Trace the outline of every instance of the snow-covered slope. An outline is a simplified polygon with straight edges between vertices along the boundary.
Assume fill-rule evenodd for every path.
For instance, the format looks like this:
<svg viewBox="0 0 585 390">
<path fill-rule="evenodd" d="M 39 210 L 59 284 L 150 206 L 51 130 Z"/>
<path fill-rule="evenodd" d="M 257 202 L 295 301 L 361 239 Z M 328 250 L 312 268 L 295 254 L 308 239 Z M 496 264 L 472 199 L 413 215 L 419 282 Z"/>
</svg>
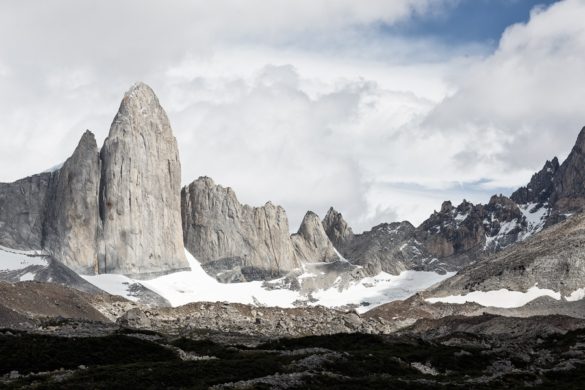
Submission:
<svg viewBox="0 0 585 390">
<path fill-rule="evenodd" d="M 140 284 L 166 299 L 174 306 L 178 306 L 193 302 L 206 301 L 214 302 L 221 301 L 236 303 L 252 304 L 260 306 L 293 307 L 297 305 L 321 305 L 329 307 L 347 307 L 355 304 L 360 313 L 385 303 L 405 298 L 453 275 L 451 274 L 442 275 L 432 272 L 406 271 L 397 276 L 382 273 L 374 277 L 365 278 L 359 281 L 351 282 L 348 287 L 342 290 L 335 286 L 325 290 L 318 290 L 306 295 L 286 288 L 276 289 L 263 282 L 258 281 L 254 282 L 223 284 L 207 274 L 196 259 L 186 250 L 186 254 L 192 271 L 179 272 L 144 281 L 135 280 L 122 275 L 104 274 L 94 276 L 82 275 L 85 280 L 114 295 L 120 295 L 132 300 L 138 299 L 132 293 L 131 285 Z M 300 278 L 308 276 L 301 274 Z"/>
<path fill-rule="evenodd" d="M 451 296 L 425 299 L 430 303 L 435 303 L 439 302 L 455 304 L 462 304 L 468 302 L 474 302 L 487 307 L 510 308 L 515 308 L 520 307 L 535 299 L 543 296 L 547 296 L 557 300 L 561 300 L 561 293 L 548 289 L 543 289 L 533 286 L 525 292 L 517 291 L 513 291 L 505 289 L 486 291 L 477 291 L 471 292 L 465 295 L 455 295 Z"/>
<path fill-rule="evenodd" d="M 48 266 L 48 260 L 38 251 L 26 251 L 16 250 L 0 246 L 0 274 L 10 274 L 12 278 L 18 281 L 24 281 L 33 280 L 37 271 Z"/>
</svg>

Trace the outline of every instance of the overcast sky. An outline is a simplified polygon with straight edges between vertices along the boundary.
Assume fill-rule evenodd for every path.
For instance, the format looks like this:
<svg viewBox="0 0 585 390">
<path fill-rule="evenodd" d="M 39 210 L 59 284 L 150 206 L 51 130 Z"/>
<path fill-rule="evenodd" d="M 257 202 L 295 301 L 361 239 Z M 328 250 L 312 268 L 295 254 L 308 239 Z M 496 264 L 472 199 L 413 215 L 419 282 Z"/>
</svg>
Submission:
<svg viewBox="0 0 585 390">
<path fill-rule="evenodd" d="M 293 232 L 307 209 L 323 215 L 331 205 L 340 210 L 357 232 L 379 223 L 407 219 L 418 225 L 445 200 L 487 202 L 493 192 L 508 194 L 553 156 L 566 157 L 585 119 L 585 0 L 546 1 L 532 0 L 239 0 L 107 1 L 67 0 L 39 1 L 1 0 L 0 13 L 0 181 L 12 181 L 59 164 L 70 155 L 85 129 L 91 129 L 102 144 L 124 92 L 137 80 L 151 85 L 168 113 L 180 148 L 185 185 L 203 174 L 235 190 L 241 202 L 259 206 L 270 200 L 286 207 Z"/>
</svg>

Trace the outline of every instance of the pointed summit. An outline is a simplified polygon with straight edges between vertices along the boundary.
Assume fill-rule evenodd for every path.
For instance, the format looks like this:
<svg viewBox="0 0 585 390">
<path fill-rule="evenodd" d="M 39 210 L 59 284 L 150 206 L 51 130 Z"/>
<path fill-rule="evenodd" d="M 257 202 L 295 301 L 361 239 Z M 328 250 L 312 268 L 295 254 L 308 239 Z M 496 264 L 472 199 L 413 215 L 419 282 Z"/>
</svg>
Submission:
<svg viewBox="0 0 585 390">
<path fill-rule="evenodd" d="M 344 246 L 348 242 L 352 239 L 354 235 L 352 230 L 341 214 L 332 207 L 331 206 L 322 222 L 323 227 L 328 237 L 335 247 L 340 251 Z"/>
<path fill-rule="evenodd" d="M 100 167 L 99 154 L 94 134 L 87 130 L 81 138 L 79 143 L 71 157 L 67 159 L 61 168 L 55 175 L 51 206 L 47 209 L 44 228 L 45 232 L 44 245 L 46 250 L 70 268 L 82 274 L 92 274 L 96 272 L 97 258 L 97 247 L 99 219 L 98 208 L 98 199 L 100 180 Z"/>
<path fill-rule="evenodd" d="M 142 83 L 137 83 L 125 95 L 101 151 L 102 169 L 102 179 L 100 191 L 100 214 L 103 224 L 103 251 L 100 255 L 100 272 L 128 274 L 141 277 L 188 268 L 183 248 L 180 201 L 181 170 L 177 144 L 165 112 L 151 88 Z"/>
<path fill-rule="evenodd" d="M 581 154 L 585 153 L 585 127 L 583 127 L 577 137 L 577 139 L 572 151 L 573 152 L 580 152 Z"/>
<path fill-rule="evenodd" d="M 551 197 L 551 204 L 561 211 L 574 211 L 582 209 L 585 203 L 585 126 L 580 132 L 573 148 L 567 159 L 563 162 L 553 180 L 553 184 L 554 188 Z"/>
<path fill-rule="evenodd" d="M 520 188 L 513 193 L 510 198 L 518 204 L 525 204 L 532 203 L 543 204 L 549 201 L 554 188 L 553 181 L 559 169 L 559 163 L 556 157 L 551 161 L 547 161 L 541 170 L 533 175 L 527 186 Z"/>
<path fill-rule="evenodd" d="M 337 260 L 339 258 L 336 253 L 334 247 L 329 239 L 317 214 L 309 210 L 305 215 L 297 233 L 291 236 L 296 253 L 299 258 L 308 262 L 324 262 Z"/>
<path fill-rule="evenodd" d="M 173 136 L 171 127 L 166 113 L 162 107 L 154 91 L 146 84 L 139 82 L 132 86 L 125 94 L 110 129 L 109 137 L 114 137 L 121 131 L 125 131 L 142 132 L 149 131 L 169 137 Z"/>
</svg>

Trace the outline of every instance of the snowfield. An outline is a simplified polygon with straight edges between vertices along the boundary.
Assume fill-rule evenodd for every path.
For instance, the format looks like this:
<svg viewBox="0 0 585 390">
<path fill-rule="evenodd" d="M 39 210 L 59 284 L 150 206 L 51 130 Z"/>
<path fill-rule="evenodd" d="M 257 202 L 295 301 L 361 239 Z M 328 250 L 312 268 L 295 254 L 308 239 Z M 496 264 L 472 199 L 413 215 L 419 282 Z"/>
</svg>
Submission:
<svg viewBox="0 0 585 390">
<path fill-rule="evenodd" d="M 130 285 L 138 283 L 167 299 L 174 307 L 194 302 L 216 302 L 216 301 L 288 308 L 294 307 L 300 303 L 306 305 L 321 305 L 332 308 L 353 304 L 360 305 L 357 311 L 361 313 L 388 302 L 404 299 L 453 275 L 453 272 L 442 275 L 432 272 L 406 271 L 397 276 L 384 273 L 352 283 L 348 288 L 341 291 L 335 287 L 324 290 L 315 291 L 308 296 L 289 289 L 268 289 L 263 286 L 264 282 L 260 281 L 226 284 L 219 282 L 204 271 L 200 264 L 187 250 L 186 255 L 191 267 L 191 271 L 184 271 L 162 276 L 149 280 L 135 280 L 123 275 L 112 274 L 90 275 L 81 275 L 84 279 L 108 293 L 122 296 L 135 301 L 136 299 L 129 290 Z M 306 277 L 310 275 L 300 275 Z"/>
<path fill-rule="evenodd" d="M 35 265 L 46 266 L 48 265 L 47 260 L 43 257 L 41 252 L 37 251 L 23 251 L 11 249 L 0 246 L 0 272 L 7 271 L 13 271 L 23 269 L 29 266 Z M 33 280 L 31 279 L 23 279 L 26 280 Z"/>
<path fill-rule="evenodd" d="M 476 291 L 463 295 L 451 296 L 425 299 L 427 302 L 432 303 L 441 302 L 455 304 L 463 304 L 469 302 L 473 302 L 486 307 L 511 308 L 515 308 L 520 307 L 537 298 L 543 296 L 548 296 L 557 300 L 561 300 L 561 293 L 548 289 L 541 289 L 536 286 L 532 286 L 527 292 L 511 291 L 506 289 L 494 290 L 485 292 L 481 291 Z"/>
</svg>

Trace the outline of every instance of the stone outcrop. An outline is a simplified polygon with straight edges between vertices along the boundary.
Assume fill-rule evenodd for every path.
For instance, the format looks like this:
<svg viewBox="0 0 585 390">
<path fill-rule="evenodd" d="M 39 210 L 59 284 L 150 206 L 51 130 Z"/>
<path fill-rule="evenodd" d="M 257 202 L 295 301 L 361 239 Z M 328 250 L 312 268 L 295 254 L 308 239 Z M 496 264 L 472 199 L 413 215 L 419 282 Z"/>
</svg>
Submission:
<svg viewBox="0 0 585 390">
<path fill-rule="evenodd" d="M 501 252 L 494 254 L 463 270 L 453 277 L 445 281 L 432 291 L 433 296 L 465 294 L 472 291 L 485 291 L 505 289 L 516 291 L 525 291 L 536 285 L 540 288 L 553 290 L 568 295 L 584 286 L 585 274 L 585 243 L 583 239 L 585 235 L 585 215 L 581 214 L 550 227 L 545 231 L 524 242 L 516 244 Z"/>
<path fill-rule="evenodd" d="M 340 213 L 331 206 L 322 222 L 323 227 L 332 244 L 337 248 L 342 248 L 353 239 L 354 234 L 351 228 Z"/>
<path fill-rule="evenodd" d="M 443 203 L 440 211 L 434 213 L 417 228 L 407 221 L 381 224 L 361 234 L 353 234 L 350 239 L 341 240 L 336 248 L 346 259 L 365 268 L 370 275 L 375 275 L 381 271 L 396 274 L 408 269 L 436 271 L 456 271 L 475 261 L 486 253 L 498 251 L 539 231 L 544 225 L 544 220 L 527 221 L 535 215 L 540 216 L 541 210 L 522 208 L 508 198 L 500 195 L 492 197 L 487 205 L 475 205 L 464 200 L 457 208 L 448 201 Z"/>
<path fill-rule="evenodd" d="M 524 204 L 533 203 L 543 205 L 549 201 L 554 189 L 554 179 L 560 167 L 558 159 L 556 157 L 551 161 L 547 161 L 541 171 L 538 172 L 533 175 L 528 185 L 520 188 L 513 193 L 510 198 L 518 204 Z"/>
<path fill-rule="evenodd" d="M 63 261 L 72 269 L 79 273 L 86 274 L 92 274 L 97 272 L 97 247 L 98 237 L 101 231 L 101 223 L 98 211 L 98 202 L 100 179 L 100 162 L 98 149 L 94 135 L 86 130 L 73 154 L 54 175 L 53 186 L 46 208 L 44 241 L 43 246 L 52 256 Z"/>
<path fill-rule="evenodd" d="M 226 271 L 233 271 L 230 279 L 218 278 L 222 281 L 256 280 L 280 276 L 299 266 L 290 237 L 288 220 L 284 209 L 269 202 L 261 207 L 252 207 L 240 204 L 233 190 L 217 185 L 209 177 L 201 177 L 181 190 L 183 230 L 185 246 L 202 264 L 206 271 L 215 276 Z"/>
<path fill-rule="evenodd" d="M 0 183 L 0 245 L 16 249 L 44 251 L 77 272 L 86 274 L 97 273 L 121 273 L 140 278 L 188 268 L 182 240 L 180 201 L 180 167 L 177 145 L 167 117 L 152 90 L 139 82 L 127 92 L 111 127 L 109 135 L 100 153 L 93 135 L 89 130 L 84 134 L 72 156 L 57 170 L 36 175 L 8 184 Z"/>
<path fill-rule="evenodd" d="M 585 206 L 585 126 L 581 131 L 573 148 L 567 159 L 563 162 L 554 176 L 553 181 L 553 190 L 550 199 L 550 203 L 554 210 L 554 215 L 560 215 L 568 213 L 581 212 Z"/>
<path fill-rule="evenodd" d="M 139 275 L 160 274 L 188 268 L 182 240 L 180 199 L 181 173 L 177 143 L 173 135 L 168 118 L 153 91 L 147 85 L 139 83 L 126 93 L 101 151 L 102 169 L 100 204 L 100 213 L 103 224 L 103 249 L 99 261 L 100 272 Z"/>
<path fill-rule="evenodd" d="M 393 274 L 405 269 L 444 271 L 457 271 L 493 253 L 525 240 L 543 229 L 563 221 L 569 216 L 583 211 L 585 207 L 585 129 L 583 127 L 568 158 L 560 165 L 556 157 L 546 162 L 543 168 L 533 176 L 527 185 L 516 190 L 509 198 L 501 195 L 492 197 L 487 205 L 475 205 L 465 201 L 456 207 L 449 201 L 443 203 L 440 211 L 434 213 L 417 228 L 403 227 L 401 234 L 383 224 L 361 234 L 353 234 L 337 212 L 331 209 L 323 223 L 327 235 L 341 254 L 353 263 L 362 265 L 371 274 L 384 270 Z"/>
<path fill-rule="evenodd" d="M 348 242 L 342 247 L 341 252 L 342 256 L 350 261 L 354 264 L 362 266 L 369 275 L 375 275 L 383 271 L 392 274 L 398 274 L 408 268 L 408 260 L 415 245 L 413 234 L 415 230 L 414 226 L 405 220 L 404 222 L 385 223 L 375 226 L 372 229 L 361 234 L 354 235 L 352 240 Z"/>
<path fill-rule="evenodd" d="M 285 209 L 270 202 L 259 208 L 240 204 L 233 190 L 216 184 L 209 177 L 200 177 L 181 191 L 183 231 L 185 246 L 201 263 L 204 269 L 219 280 L 225 282 L 268 279 L 284 275 L 293 270 L 299 268 L 303 262 L 333 261 L 339 259 L 333 246 L 329 240 L 317 215 L 311 212 L 307 213 L 298 232 L 291 237 Z"/>
<path fill-rule="evenodd" d="M 297 233 L 291 236 L 291 238 L 295 251 L 296 256 L 300 261 L 309 262 L 328 262 L 337 260 L 339 258 L 332 244 L 324 230 L 318 215 L 313 212 L 309 211 L 305 215 Z"/>
<path fill-rule="evenodd" d="M 45 220 L 47 197 L 50 193 L 53 174 L 48 172 L 32 176 L 10 183 L 0 183 L 0 245 L 14 249 L 29 250 L 41 250 L 43 245 L 43 228 Z"/>
</svg>

